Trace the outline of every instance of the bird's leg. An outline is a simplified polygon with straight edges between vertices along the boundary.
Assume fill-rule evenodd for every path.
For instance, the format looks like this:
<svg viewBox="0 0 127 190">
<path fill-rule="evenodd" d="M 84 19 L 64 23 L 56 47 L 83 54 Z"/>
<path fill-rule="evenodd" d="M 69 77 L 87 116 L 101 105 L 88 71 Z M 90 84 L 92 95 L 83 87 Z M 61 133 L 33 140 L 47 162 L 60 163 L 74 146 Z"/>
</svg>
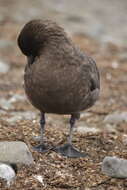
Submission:
<svg viewBox="0 0 127 190">
<path fill-rule="evenodd" d="M 32 138 L 36 141 L 38 141 L 42 143 L 44 142 L 44 137 L 45 139 L 44 135 L 45 131 L 45 126 L 46 122 L 45 121 L 45 117 L 44 113 L 41 113 L 40 124 L 40 128 L 41 134 L 39 136 L 35 136 Z"/>
<path fill-rule="evenodd" d="M 75 148 L 73 147 L 72 142 L 72 138 L 73 128 L 74 130 L 76 120 L 79 119 L 79 114 L 72 114 L 70 120 L 70 128 L 68 140 L 67 144 L 63 145 L 64 146 L 57 147 L 54 149 L 57 153 L 58 152 L 64 156 L 75 158 L 81 157 L 85 157 L 87 155 L 85 154 L 80 152 Z"/>
<path fill-rule="evenodd" d="M 70 122 L 70 127 L 68 139 L 68 144 L 72 145 L 72 140 L 73 132 L 75 125 L 76 119 L 77 118 L 73 117 L 73 115 L 71 115 Z"/>
<path fill-rule="evenodd" d="M 43 113 L 41 113 L 40 125 L 41 129 L 41 137 L 40 141 L 42 145 L 44 143 L 44 139 L 45 127 L 45 122 L 46 124 L 45 119 L 45 114 Z"/>
<path fill-rule="evenodd" d="M 41 136 L 39 137 L 40 139 L 40 144 L 34 147 L 34 151 L 35 150 L 39 152 L 46 152 L 50 149 L 51 149 L 48 145 L 44 143 L 44 139 L 45 127 L 45 114 L 43 113 L 41 113 L 40 125 L 41 127 Z"/>
</svg>

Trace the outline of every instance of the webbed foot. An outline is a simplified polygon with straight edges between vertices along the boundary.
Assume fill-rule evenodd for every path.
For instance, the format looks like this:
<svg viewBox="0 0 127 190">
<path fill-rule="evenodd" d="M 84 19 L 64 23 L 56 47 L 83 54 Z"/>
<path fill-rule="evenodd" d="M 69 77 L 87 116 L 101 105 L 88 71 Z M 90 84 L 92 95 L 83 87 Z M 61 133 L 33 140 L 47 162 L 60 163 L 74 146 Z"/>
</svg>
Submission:
<svg viewBox="0 0 127 190">
<path fill-rule="evenodd" d="M 68 143 L 62 146 L 56 147 L 53 149 L 54 151 L 59 153 L 64 156 L 66 156 L 71 158 L 75 158 L 84 157 L 88 155 L 79 151 L 70 144 Z"/>
</svg>

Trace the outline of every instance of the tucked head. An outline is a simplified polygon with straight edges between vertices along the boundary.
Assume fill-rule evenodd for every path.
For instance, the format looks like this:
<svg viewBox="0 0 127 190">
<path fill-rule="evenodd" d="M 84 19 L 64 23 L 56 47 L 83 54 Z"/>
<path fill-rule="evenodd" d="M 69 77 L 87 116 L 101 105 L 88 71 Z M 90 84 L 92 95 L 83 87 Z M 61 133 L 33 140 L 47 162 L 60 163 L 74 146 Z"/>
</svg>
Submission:
<svg viewBox="0 0 127 190">
<path fill-rule="evenodd" d="M 44 47 L 45 43 L 46 43 L 50 40 L 57 39 L 61 39 L 61 40 L 66 38 L 66 35 L 63 29 L 54 22 L 53 22 L 49 20 L 33 20 L 29 22 L 28 22 L 23 28 L 20 33 L 18 37 L 18 44 L 22 52 L 27 56 L 33 55 L 34 56 L 38 55 L 40 49 Z"/>
</svg>

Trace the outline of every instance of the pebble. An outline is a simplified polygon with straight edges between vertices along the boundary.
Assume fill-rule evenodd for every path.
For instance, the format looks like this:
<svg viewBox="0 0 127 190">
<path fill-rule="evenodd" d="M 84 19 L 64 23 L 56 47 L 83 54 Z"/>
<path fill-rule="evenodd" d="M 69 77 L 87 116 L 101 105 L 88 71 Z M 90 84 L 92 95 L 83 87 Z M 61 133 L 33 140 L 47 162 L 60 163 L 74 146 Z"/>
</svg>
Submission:
<svg viewBox="0 0 127 190">
<path fill-rule="evenodd" d="M 10 68 L 10 66 L 6 63 L 5 63 L 2 61 L 0 61 L 0 73 L 4 74 L 8 72 Z"/>
<path fill-rule="evenodd" d="M 122 137 L 122 141 L 125 146 L 127 146 L 127 134 L 123 134 Z"/>
<path fill-rule="evenodd" d="M 114 156 L 112 156 L 114 157 L 106 156 L 103 161 L 102 164 L 102 172 L 108 176 L 116 178 L 127 178 L 127 160 L 125 159 L 118 158 Z"/>
<path fill-rule="evenodd" d="M 0 162 L 4 162 L 17 164 L 17 163 L 29 165 L 34 163 L 34 160 L 30 151 L 29 150 L 28 146 L 23 142 L 21 141 L 4 141 L 0 142 Z"/>
<path fill-rule="evenodd" d="M 117 69 L 119 67 L 119 63 L 117 61 L 113 61 L 111 65 L 113 67 L 111 68 Z"/>
<path fill-rule="evenodd" d="M 92 127 L 84 126 L 78 126 L 76 130 L 78 133 L 84 134 L 89 132 L 96 133 L 100 131 L 100 129 Z"/>
<path fill-rule="evenodd" d="M 10 186 L 14 181 L 16 174 L 14 170 L 11 166 L 11 165 L 6 164 L 4 163 L 0 163 L 0 178 L 1 178 L 7 181 L 7 186 L 10 187 Z"/>
<path fill-rule="evenodd" d="M 104 122 L 107 123 L 118 124 L 122 122 L 127 122 L 127 112 L 122 112 L 120 113 L 116 112 L 111 114 L 110 114 L 105 117 Z"/>
<path fill-rule="evenodd" d="M 34 175 L 33 177 L 38 181 L 44 186 L 44 181 L 43 176 L 39 175 Z"/>
</svg>

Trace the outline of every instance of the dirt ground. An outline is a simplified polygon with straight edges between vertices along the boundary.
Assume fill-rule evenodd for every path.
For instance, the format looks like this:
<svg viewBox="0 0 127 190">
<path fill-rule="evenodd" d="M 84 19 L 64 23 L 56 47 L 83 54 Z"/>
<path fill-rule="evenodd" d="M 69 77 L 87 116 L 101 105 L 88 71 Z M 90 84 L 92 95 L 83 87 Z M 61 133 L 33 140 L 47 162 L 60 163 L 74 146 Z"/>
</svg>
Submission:
<svg viewBox="0 0 127 190">
<path fill-rule="evenodd" d="M 24 141 L 29 146 L 35 160 L 35 164 L 31 166 L 18 166 L 18 173 L 14 184 L 8 189 L 13 190 L 68 190 L 127 190 L 127 179 L 117 179 L 108 177 L 102 174 L 101 169 L 101 162 L 105 156 L 111 156 L 115 155 L 119 157 L 127 159 L 127 144 L 122 140 L 127 134 L 127 125 L 125 122 L 115 125 L 115 131 L 109 129 L 114 127 L 114 125 L 110 125 L 108 129 L 104 121 L 105 116 L 116 111 L 122 112 L 127 110 L 127 55 L 126 57 L 127 47 L 119 46 L 112 43 L 101 44 L 94 39 L 84 35 L 73 35 L 73 40 L 85 51 L 90 55 L 92 55 L 96 61 L 100 71 L 101 79 L 101 93 L 99 101 L 91 108 L 84 113 L 77 125 L 83 124 L 100 129 L 100 132 L 93 133 L 89 132 L 84 134 L 75 132 L 73 141 L 75 146 L 87 153 L 87 157 L 78 159 L 66 158 L 59 155 L 54 152 L 50 151 L 48 153 L 42 154 L 33 151 L 32 146 L 36 144 L 33 139 L 33 135 L 39 135 L 39 112 L 29 104 L 28 100 L 13 102 L 13 108 L 6 109 L 0 107 L 0 141 L 9 140 Z M 9 72 L 0 75 L 0 98 L 8 99 L 16 94 L 24 96 L 23 81 L 23 72 L 26 60 L 19 50 L 16 44 L 16 39 L 21 27 L 19 23 L 12 22 L 7 19 L 0 26 L 0 38 L 4 38 L 13 43 L 4 48 L 1 48 L 0 53 L 1 59 L 8 63 L 11 66 Z M 68 132 L 67 128 L 69 116 L 47 115 L 46 136 L 50 144 L 56 145 L 65 143 Z M 36 113 L 36 118 L 32 120 L 23 119 L 14 123 L 9 122 L 5 119 L 10 117 L 10 112 L 24 112 L 26 111 L 31 111 Z M 43 178 L 43 183 L 41 183 L 34 177 L 40 174 Z M 5 183 L 0 181 L 0 190 L 6 190 Z"/>
</svg>

